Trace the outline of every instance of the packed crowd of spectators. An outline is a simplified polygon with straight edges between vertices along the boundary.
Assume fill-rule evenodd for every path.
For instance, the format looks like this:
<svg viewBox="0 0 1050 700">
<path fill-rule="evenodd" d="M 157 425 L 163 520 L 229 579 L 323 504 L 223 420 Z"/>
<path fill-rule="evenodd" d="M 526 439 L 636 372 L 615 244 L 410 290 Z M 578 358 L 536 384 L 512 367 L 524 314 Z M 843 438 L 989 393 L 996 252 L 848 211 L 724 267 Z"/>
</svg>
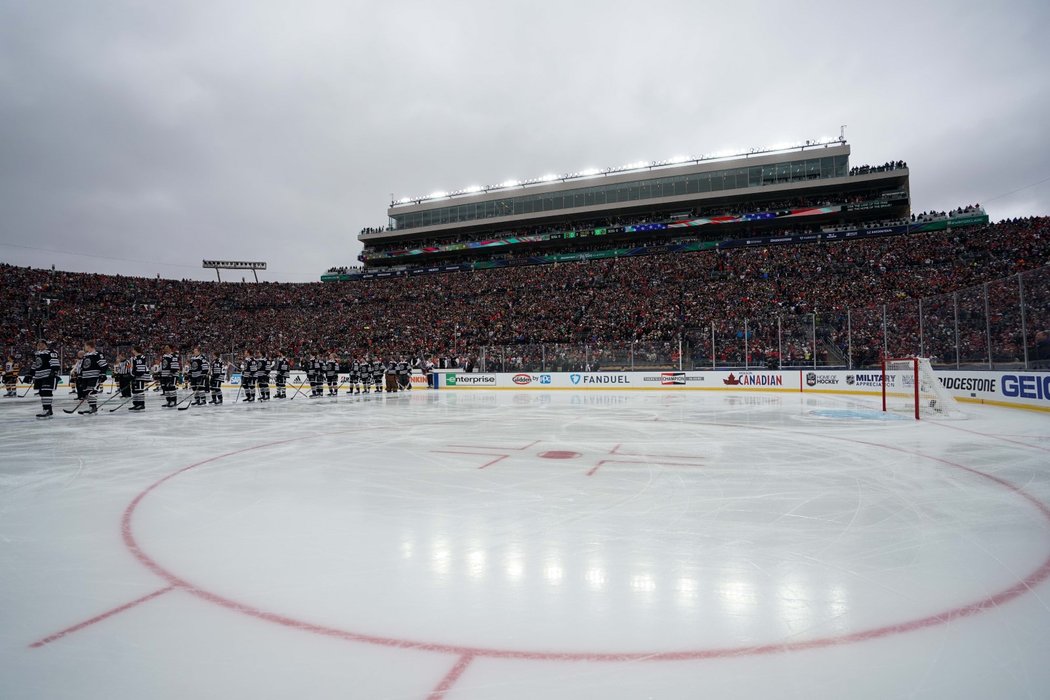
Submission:
<svg viewBox="0 0 1050 700">
<path fill-rule="evenodd" d="M 848 174 L 851 176 L 890 171 L 898 169 L 907 169 L 907 163 L 901 160 L 896 161 L 891 161 L 878 166 L 864 165 L 851 167 Z"/>
<path fill-rule="evenodd" d="M 362 272 L 364 268 L 360 266 L 335 266 L 330 268 L 326 272 L 326 274 L 339 274 L 341 275 L 358 274 Z"/>
<path fill-rule="evenodd" d="M 939 211 L 930 211 L 912 215 L 912 223 L 922 223 L 953 218 L 980 215 L 987 213 L 979 203 L 957 208 L 949 212 Z"/>
<path fill-rule="evenodd" d="M 702 367 L 713 353 L 718 363 L 739 361 L 746 344 L 752 364 L 767 361 L 774 348 L 780 362 L 813 353 L 812 326 L 819 326 L 818 358 L 829 362 L 852 350 L 855 361 L 872 362 L 884 346 L 881 305 L 891 307 L 891 349 L 918 336 L 918 322 L 904 319 L 919 297 L 948 294 L 943 305 L 927 303 L 926 335 L 938 354 L 946 355 L 953 292 L 999 279 L 1008 291 L 994 293 L 995 340 L 1007 355 L 1023 353 L 1015 274 L 1050 265 L 1050 218 L 1034 218 L 948 231 L 814 244 L 720 250 L 339 283 L 222 283 L 86 274 L 6 266 L 0 267 L 0 347 L 24 353 L 40 335 L 74 352 L 85 339 L 96 339 L 107 352 L 139 342 L 154 349 L 166 343 L 232 352 L 279 348 L 294 354 L 335 349 L 352 355 L 478 356 L 483 348 L 550 345 L 588 347 L 586 356 L 607 367 L 602 350 L 630 345 L 674 351 L 683 336 L 689 357 Z M 1050 275 L 1042 275 L 1043 287 L 1026 291 L 1028 343 L 1050 325 Z M 981 298 L 964 295 L 963 342 L 980 343 L 986 332 Z"/>
</svg>

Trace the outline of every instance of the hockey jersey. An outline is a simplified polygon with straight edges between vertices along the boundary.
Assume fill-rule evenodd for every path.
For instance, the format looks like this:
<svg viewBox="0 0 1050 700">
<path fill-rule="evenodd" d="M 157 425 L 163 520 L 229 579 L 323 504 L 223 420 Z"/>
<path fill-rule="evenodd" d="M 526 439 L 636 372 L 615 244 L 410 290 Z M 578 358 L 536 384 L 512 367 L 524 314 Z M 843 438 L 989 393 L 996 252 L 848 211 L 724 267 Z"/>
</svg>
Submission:
<svg viewBox="0 0 1050 700">
<path fill-rule="evenodd" d="M 108 366 L 107 361 L 103 355 L 97 351 L 86 352 L 80 362 L 80 366 L 77 379 L 87 382 L 97 382 L 105 377 L 106 370 Z"/>
<path fill-rule="evenodd" d="M 174 377 L 178 375 L 181 370 L 181 363 L 177 354 L 165 354 L 162 358 L 160 368 L 160 377 Z"/>
<path fill-rule="evenodd" d="M 34 352 L 34 357 L 25 378 L 26 382 L 31 382 L 57 378 L 60 374 L 60 361 L 57 352 L 50 350 L 43 350 Z"/>
</svg>

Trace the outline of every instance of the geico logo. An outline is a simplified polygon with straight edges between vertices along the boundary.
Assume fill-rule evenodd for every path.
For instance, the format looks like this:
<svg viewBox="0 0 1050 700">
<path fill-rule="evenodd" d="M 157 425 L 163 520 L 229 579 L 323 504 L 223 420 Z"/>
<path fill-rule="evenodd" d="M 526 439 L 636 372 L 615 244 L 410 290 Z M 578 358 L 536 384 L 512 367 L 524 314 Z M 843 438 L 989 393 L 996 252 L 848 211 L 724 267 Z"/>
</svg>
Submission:
<svg viewBox="0 0 1050 700">
<path fill-rule="evenodd" d="M 1050 374 L 1044 375 L 1011 375 L 1002 375 L 1001 387 L 1003 396 L 1010 397 L 1045 400 L 1050 400 Z"/>
</svg>

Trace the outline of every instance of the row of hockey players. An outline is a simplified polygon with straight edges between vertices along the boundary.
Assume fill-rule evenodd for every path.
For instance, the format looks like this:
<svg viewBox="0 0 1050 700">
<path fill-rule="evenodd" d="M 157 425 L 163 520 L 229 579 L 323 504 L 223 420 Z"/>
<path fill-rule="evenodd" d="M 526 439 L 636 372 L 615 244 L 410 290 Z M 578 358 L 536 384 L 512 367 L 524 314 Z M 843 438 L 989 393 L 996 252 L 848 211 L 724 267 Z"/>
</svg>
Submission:
<svg viewBox="0 0 1050 700">
<path fill-rule="evenodd" d="M 50 418 L 53 413 L 53 398 L 60 374 L 60 361 L 57 352 L 50 349 L 45 341 L 39 341 L 33 359 L 22 378 L 24 382 L 32 385 L 41 399 L 42 411 L 36 416 L 40 418 Z M 81 407 L 85 402 L 89 407 L 80 413 L 97 413 L 97 402 L 98 388 L 105 379 L 108 363 L 105 357 L 97 351 L 93 342 L 85 343 L 83 354 L 79 357 L 76 376 L 70 375 Z M 14 386 L 8 381 L 8 370 L 14 370 L 17 378 L 17 372 L 13 364 L 5 364 L 5 383 L 8 389 L 7 397 L 14 395 Z"/>
<path fill-rule="evenodd" d="M 326 357 L 312 354 L 301 362 L 311 388 L 310 395 L 314 397 L 323 396 L 326 384 L 328 389 L 328 397 L 337 395 L 340 387 L 339 376 L 342 373 L 347 375 L 346 383 L 348 392 L 353 394 L 370 393 L 373 388 L 377 394 L 385 390 L 389 393 L 411 390 L 411 377 L 413 364 L 405 359 L 384 361 L 379 359 L 370 359 L 343 361 L 333 352 Z"/>
<path fill-rule="evenodd" d="M 218 352 L 206 355 L 196 346 L 184 367 L 180 357 L 171 346 L 165 346 L 159 363 L 152 367 L 148 366 L 141 347 L 135 346 L 129 356 L 118 354 L 111 370 L 121 398 L 131 399 L 130 411 L 145 411 L 145 391 L 154 384 L 163 395 L 166 408 L 178 406 L 177 389 L 180 379 L 185 380 L 192 390 L 192 405 L 221 405 L 224 401 L 222 387 L 229 369 Z M 340 387 L 339 373 L 347 373 L 348 393 L 369 393 L 374 386 L 376 393 L 410 390 L 412 365 L 405 359 L 386 362 L 368 359 L 343 362 L 334 351 L 326 357 L 311 355 L 300 363 L 307 376 L 311 397 L 323 396 L 327 384 L 329 397 L 337 395 Z M 275 389 L 275 398 L 287 399 L 287 381 L 293 365 L 282 352 L 273 359 L 248 351 L 239 366 L 245 401 L 262 400 L 270 400 L 271 373 Z M 110 365 L 92 342 L 86 342 L 71 372 L 70 380 L 81 406 L 88 405 L 80 414 L 92 414 L 98 411 L 98 396 Z M 53 398 L 60 374 L 60 361 L 57 353 L 41 340 L 23 379 L 34 387 L 41 399 L 42 411 L 37 418 L 50 418 L 53 414 Z M 17 368 L 9 357 L 4 369 L 4 382 L 10 396 L 16 395 Z"/>
<path fill-rule="evenodd" d="M 180 359 L 170 346 L 165 348 L 159 366 L 159 374 L 155 377 L 145 358 L 142 348 L 138 346 L 132 348 L 130 356 L 119 354 L 111 367 L 103 354 L 97 351 L 93 342 L 87 341 L 71 371 L 70 380 L 79 401 L 78 407 L 88 405 L 80 414 L 93 414 L 98 412 L 98 398 L 109 368 L 117 384 L 119 396 L 131 400 L 130 411 L 145 411 L 145 391 L 154 383 L 158 384 L 166 400 L 165 407 L 177 406 L 176 390 L 178 377 L 182 371 Z M 52 418 L 54 395 L 61 373 L 59 355 L 44 341 L 40 341 L 23 378 L 24 383 L 31 384 L 41 399 L 42 409 L 37 418 Z M 212 403 L 222 404 L 222 383 L 226 375 L 225 365 L 216 352 L 210 360 L 198 348 L 194 348 L 193 355 L 189 358 L 186 376 L 193 390 L 194 404 L 203 405 L 208 391 L 212 396 Z M 8 382 L 5 370 L 5 382 L 8 388 L 7 396 L 15 396 L 14 387 Z"/>
<path fill-rule="evenodd" d="M 312 354 L 300 361 L 299 365 L 306 375 L 310 390 L 309 397 L 323 397 L 327 386 L 327 396 L 337 396 L 341 385 L 338 375 L 346 374 L 347 392 L 353 394 L 370 393 L 373 387 L 377 393 L 385 390 L 389 393 L 411 389 L 412 364 L 403 358 L 398 361 L 386 361 L 369 359 L 344 361 L 333 351 L 327 356 Z M 283 353 L 273 360 L 248 351 L 239 367 L 241 374 L 241 386 L 245 395 L 244 401 L 251 402 L 256 400 L 265 401 L 270 399 L 270 374 L 274 372 L 275 398 L 282 399 L 287 398 L 286 383 L 292 365 Z"/>
</svg>

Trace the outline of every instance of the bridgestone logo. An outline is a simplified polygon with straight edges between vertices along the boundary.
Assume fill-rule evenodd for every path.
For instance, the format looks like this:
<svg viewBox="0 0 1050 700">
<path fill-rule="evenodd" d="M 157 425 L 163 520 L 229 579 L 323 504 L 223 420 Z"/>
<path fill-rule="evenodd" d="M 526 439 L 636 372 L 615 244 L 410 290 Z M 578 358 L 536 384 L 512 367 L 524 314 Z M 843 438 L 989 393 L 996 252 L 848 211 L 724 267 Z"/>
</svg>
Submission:
<svg viewBox="0 0 1050 700">
<path fill-rule="evenodd" d="M 991 393 L 995 393 L 996 389 L 996 380 L 993 378 L 971 378 L 949 377 L 940 377 L 940 381 L 946 389 L 954 391 L 984 392 Z"/>
</svg>

